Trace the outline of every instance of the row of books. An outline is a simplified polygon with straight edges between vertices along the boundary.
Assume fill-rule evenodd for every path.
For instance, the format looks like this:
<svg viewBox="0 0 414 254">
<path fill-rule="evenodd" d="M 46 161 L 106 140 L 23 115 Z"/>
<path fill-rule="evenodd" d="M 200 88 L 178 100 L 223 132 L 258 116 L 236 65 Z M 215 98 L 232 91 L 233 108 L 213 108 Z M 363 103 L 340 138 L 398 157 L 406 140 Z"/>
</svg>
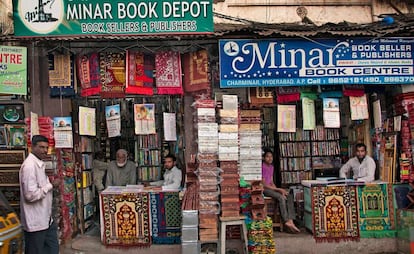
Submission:
<svg viewBox="0 0 414 254">
<path fill-rule="evenodd" d="M 138 135 L 137 138 L 138 147 L 145 148 L 157 148 L 160 146 L 158 136 L 157 134 L 152 134 L 154 135 Z"/>
<path fill-rule="evenodd" d="M 297 184 L 301 183 L 302 180 L 311 180 L 312 178 L 312 172 L 310 171 L 297 171 L 295 172 L 281 172 L 282 182 L 282 184 Z"/>
<path fill-rule="evenodd" d="M 340 139 L 340 134 L 339 129 L 324 128 L 323 126 L 318 126 L 313 130 L 309 130 L 297 129 L 295 133 L 279 133 L 279 141 L 281 142 L 296 141 L 315 141 L 322 140 L 320 141 L 327 140 L 335 140 Z"/>
<path fill-rule="evenodd" d="M 261 129 L 263 134 L 262 137 L 262 143 L 263 147 L 274 147 L 275 143 L 274 132 L 275 127 L 273 122 L 267 123 L 263 123 L 262 121 L 261 125 Z"/>
<path fill-rule="evenodd" d="M 160 165 L 161 161 L 160 156 L 160 152 L 159 150 L 141 149 L 138 153 L 139 158 L 138 163 L 138 165 L 149 165 L 156 166 Z"/>
<path fill-rule="evenodd" d="M 326 156 L 339 155 L 340 153 L 340 142 L 338 141 L 326 141 L 322 142 L 312 143 L 312 155 L 317 156 Z"/>
<path fill-rule="evenodd" d="M 82 154 L 82 169 L 85 170 L 92 169 L 93 165 L 93 158 L 92 154 Z"/>
<path fill-rule="evenodd" d="M 280 153 L 282 157 L 298 157 L 311 156 L 311 143 L 309 142 L 297 142 L 295 143 L 279 143 L 279 147 Z"/>
<path fill-rule="evenodd" d="M 311 134 L 310 136 L 311 131 L 301 129 L 297 129 L 296 132 L 292 133 L 279 133 L 279 140 L 280 142 L 295 141 L 310 141 Z"/>
<path fill-rule="evenodd" d="M 280 170 L 283 171 L 295 171 L 310 170 L 312 169 L 311 158 L 312 157 L 303 157 L 299 158 L 281 158 L 280 163 Z"/>
<path fill-rule="evenodd" d="M 340 134 L 339 129 L 324 128 L 323 126 L 318 126 L 314 129 L 316 130 L 311 131 L 311 139 L 314 140 L 335 140 L 340 139 Z"/>
<path fill-rule="evenodd" d="M 146 167 L 148 166 L 142 166 L 138 168 L 138 179 L 140 179 L 142 181 L 150 181 L 159 180 L 161 174 L 160 169 L 161 171 L 160 167 L 152 166 Z"/>
</svg>

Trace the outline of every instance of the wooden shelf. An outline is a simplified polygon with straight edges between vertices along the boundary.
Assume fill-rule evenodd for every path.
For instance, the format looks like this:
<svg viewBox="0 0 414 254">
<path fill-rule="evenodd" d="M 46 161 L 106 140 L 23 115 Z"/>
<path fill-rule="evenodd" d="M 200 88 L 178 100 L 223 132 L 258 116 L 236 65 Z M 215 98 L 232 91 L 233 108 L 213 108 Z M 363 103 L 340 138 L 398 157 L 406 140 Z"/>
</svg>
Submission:
<svg viewBox="0 0 414 254">
<path fill-rule="evenodd" d="M 288 133 L 278 133 L 279 140 L 284 140 L 279 142 L 279 167 L 282 180 L 282 185 L 295 185 L 300 184 L 301 180 L 307 180 L 314 179 L 316 170 L 320 170 L 323 168 L 314 168 L 313 165 L 316 162 L 313 160 L 321 157 L 327 159 L 331 158 L 330 162 L 333 164 L 334 158 L 338 158 L 340 155 L 340 129 L 327 129 L 321 126 L 319 126 L 313 131 L 305 131 L 299 128 L 296 133 L 300 133 L 300 135 Z M 300 140 L 294 140 L 297 136 Z M 303 139 L 304 136 L 306 140 Z"/>
</svg>

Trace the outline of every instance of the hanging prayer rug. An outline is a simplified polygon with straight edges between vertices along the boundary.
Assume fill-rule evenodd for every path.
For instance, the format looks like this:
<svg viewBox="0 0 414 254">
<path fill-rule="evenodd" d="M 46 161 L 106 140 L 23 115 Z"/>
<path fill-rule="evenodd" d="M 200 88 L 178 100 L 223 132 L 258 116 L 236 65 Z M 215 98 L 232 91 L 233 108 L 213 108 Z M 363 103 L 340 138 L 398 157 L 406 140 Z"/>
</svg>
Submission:
<svg viewBox="0 0 414 254">
<path fill-rule="evenodd" d="M 276 92 L 277 103 L 285 103 L 299 101 L 300 99 L 300 91 L 299 87 L 277 87 Z"/>
<path fill-rule="evenodd" d="M 154 63 L 154 56 L 152 55 L 145 54 L 141 52 L 136 52 L 127 50 L 127 69 L 126 92 L 128 94 L 134 94 L 153 95 L 153 73 L 155 68 Z"/>
<path fill-rule="evenodd" d="M 180 243 L 181 235 L 181 224 L 182 220 L 181 213 L 181 206 L 179 198 L 179 192 L 161 192 L 159 193 L 150 193 L 151 216 L 152 236 L 152 242 L 156 244 L 175 244 Z"/>
<path fill-rule="evenodd" d="M 358 191 L 359 217 L 359 225 L 361 237 L 370 238 L 374 237 L 378 238 L 385 237 L 395 237 L 395 232 L 392 196 L 392 186 L 385 184 L 368 184 L 366 185 L 357 187 Z"/>
<path fill-rule="evenodd" d="M 357 203 L 357 192 L 355 186 L 316 186 L 311 188 L 312 190 L 312 196 L 314 231 L 314 237 L 317 242 L 349 240 L 359 240 L 358 216 Z"/>
<path fill-rule="evenodd" d="M 149 203 L 149 194 L 145 192 L 141 192 L 139 193 L 109 194 L 102 194 L 102 201 L 101 205 L 104 213 L 103 220 L 103 244 L 111 246 L 133 246 L 148 247 L 151 245 Z"/>
<path fill-rule="evenodd" d="M 156 74 L 156 78 L 157 94 L 183 94 L 181 68 L 181 60 L 179 52 L 166 51 L 160 52 L 156 54 L 155 60 Z"/>
<path fill-rule="evenodd" d="M 100 52 L 100 65 L 101 85 L 102 85 L 100 94 L 102 98 L 124 98 L 125 96 L 126 75 L 125 56 L 125 52 Z"/>
<path fill-rule="evenodd" d="M 49 78 L 50 96 L 53 97 L 60 97 L 58 96 L 69 97 L 74 96 L 76 93 L 75 87 L 76 87 L 74 72 L 74 54 L 60 54 L 54 53 L 54 54 L 48 54 Z"/>
<path fill-rule="evenodd" d="M 79 55 L 77 59 L 77 74 L 81 89 L 81 96 L 85 97 L 88 96 L 99 94 L 101 90 L 100 80 L 99 65 L 99 53 L 92 53 L 88 55 Z"/>
<path fill-rule="evenodd" d="M 183 60 L 185 68 L 183 69 L 184 75 L 184 87 L 186 92 L 193 92 L 203 90 L 207 90 L 210 86 L 208 74 L 208 54 L 207 50 L 200 50 L 195 52 L 191 52 L 184 55 L 184 59 Z"/>
<path fill-rule="evenodd" d="M 343 88 L 343 94 L 344 96 L 348 96 L 359 97 L 364 96 L 365 92 L 364 87 L 363 85 L 344 85 Z"/>
<path fill-rule="evenodd" d="M 66 87 L 66 86 L 70 86 L 71 79 L 70 70 L 70 55 L 68 54 L 50 54 L 48 55 L 49 61 L 49 85 L 53 87 L 61 86 Z"/>
</svg>

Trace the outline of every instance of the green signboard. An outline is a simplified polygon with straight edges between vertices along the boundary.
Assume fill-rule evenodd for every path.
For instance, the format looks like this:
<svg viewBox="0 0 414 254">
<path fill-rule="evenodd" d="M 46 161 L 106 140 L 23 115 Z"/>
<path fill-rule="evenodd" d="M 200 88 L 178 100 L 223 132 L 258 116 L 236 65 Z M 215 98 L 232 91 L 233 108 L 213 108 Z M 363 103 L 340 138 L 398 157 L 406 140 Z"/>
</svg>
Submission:
<svg viewBox="0 0 414 254">
<path fill-rule="evenodd" d="M 59 36 L 82 35 L 134 35 L 157 34 L 190 34 L 213 33 L 212 0 L 119 0 L 115 1 L 107 0 L 13 0 L 14 28 L 15 36 Z"/>
<path fill-rule="evenodd" d="M 0 46 L 0 94 L 6 94 L 27 95 L 27 50 L 25 47 L 5 46 Z"/>
</svg>

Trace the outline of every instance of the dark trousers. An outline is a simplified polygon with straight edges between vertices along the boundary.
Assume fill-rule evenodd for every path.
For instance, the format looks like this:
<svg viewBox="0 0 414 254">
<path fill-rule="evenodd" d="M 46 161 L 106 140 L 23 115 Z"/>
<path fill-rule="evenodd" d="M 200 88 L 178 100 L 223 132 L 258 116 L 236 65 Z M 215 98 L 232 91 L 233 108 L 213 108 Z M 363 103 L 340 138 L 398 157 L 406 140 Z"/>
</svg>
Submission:
<svg viewBox="0 0 414 254">
<path fill-rule="evenodd" d="M 57 232 L 57 227 L 56 223 L 52 223 L 52 224 L 48 229 L 40 231 L 32 232 L 28 232 L 24 231 L 25 250 L 25 254 L 59 254 L 59 246 Z"/>
<path fill-rule="evenodd" d="M 277 200 L 279 204 L 280 214 L 282 218 L 283 222 L 285 222 L 289 220 L 290 219 L 294 220 L 296 216 L 294 205 L 294 198 L 293 193 L 289 193 L 287 197 L 285 199 L 281 193 L 271 190 L 267 189 L 263 192 L 265 196 L 270 197 Z"/>
</svg>

